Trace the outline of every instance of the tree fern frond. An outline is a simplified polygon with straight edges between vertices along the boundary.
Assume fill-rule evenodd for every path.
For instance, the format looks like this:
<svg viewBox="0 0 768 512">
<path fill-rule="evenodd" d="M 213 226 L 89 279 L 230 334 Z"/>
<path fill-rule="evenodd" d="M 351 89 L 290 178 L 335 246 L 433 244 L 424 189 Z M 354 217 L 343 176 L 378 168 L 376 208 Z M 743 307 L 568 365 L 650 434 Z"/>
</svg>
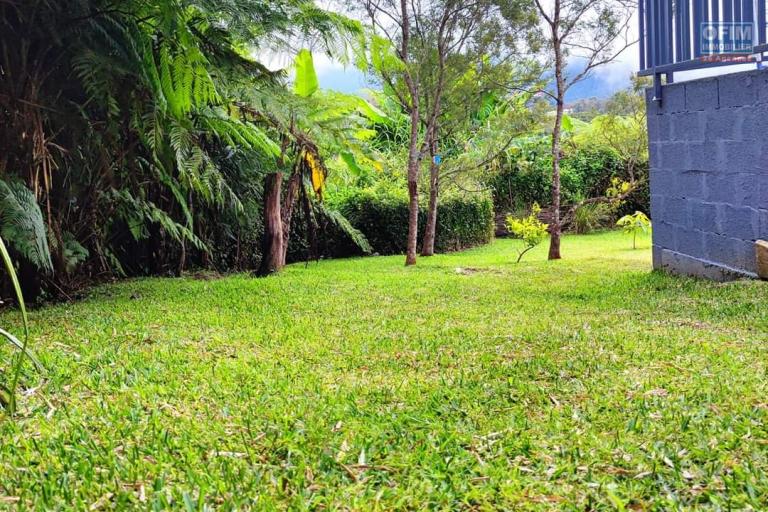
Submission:
<svg viewBox="0 0 768 512">
<path fill-rule="evenodd" d="M 316 207 L 321 210 L 325 217 L 350 237 L 351 240 L 366 254 L 370 254 L 373 250 L 370 244 L 364 234 L 353 226 L 345 216 L 339 211 L 328 208 L 322 203 L 316 203 Z"/>
<path fill-rule="evenodd" d="M 34 194 L 22 183 L 18 181 L 12 181 L 8 182 L 0 180 L 0 232 L 3 238 L 27 260 L 43 271 L 52 272 L 53 268 L 47 237 L 47 227 Z"/>
</svg>

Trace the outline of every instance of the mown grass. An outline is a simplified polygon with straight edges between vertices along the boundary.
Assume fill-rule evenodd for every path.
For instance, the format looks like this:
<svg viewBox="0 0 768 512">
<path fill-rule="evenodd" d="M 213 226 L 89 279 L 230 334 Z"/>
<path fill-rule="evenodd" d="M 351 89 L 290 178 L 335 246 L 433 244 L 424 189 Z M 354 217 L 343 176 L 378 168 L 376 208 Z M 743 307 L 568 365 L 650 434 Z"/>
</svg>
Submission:
<svg viewBox="0 0 768 512">
<path fill-rule="evenodd" d="M 546 262 L 544 246 L 516 265 L 512 241 L 502 240 L 484 248 L 421 260 L 416 268 L 404 268 L 400 257 L 382 257 L 290 266 L 281 276 L 260 280 L 242 275 L 218 280 L 146 279 L 99 288 L 84 302 L 47 307 L 31 314 L 33 343 L 49 372 L 43 384 L 21 396 L 19 420 L 0 423 L 0 504 L 31 509 L 219 508 L 224 509 L 586 509 L 763 508 L 768 501 L 768 408 L 766 369 L 768 343 L 768 286 L 757 281 L 720 284 L 650 273 L 649 249 L 629 250 L 632 241 L 618 233 L 565 238 L 563 262 Z M 8 312 L 0 320 L 13 326 L 14 317 Z M 39 383 L 30 370 L 25 385 Z"/>
</svg>

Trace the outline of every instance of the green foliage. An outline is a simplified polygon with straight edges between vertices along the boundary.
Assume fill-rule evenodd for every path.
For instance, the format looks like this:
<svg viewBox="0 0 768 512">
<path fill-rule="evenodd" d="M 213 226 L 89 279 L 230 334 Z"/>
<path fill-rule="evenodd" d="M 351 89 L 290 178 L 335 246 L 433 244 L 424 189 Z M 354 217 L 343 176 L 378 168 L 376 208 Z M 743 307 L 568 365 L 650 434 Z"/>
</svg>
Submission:
<svg viewBox="0 0 768 512">
<path fill-rule="evenodd" d="M 0 235 L 25 259 L 44 272 L 51 272 L 53 268 L 48 242 L 47 227 L 41 211 L 34 194 L 20 181 L 0 181 Z"/>
<path fill-rule="evenodd" d="M 313 61 L 312 53 L 306 49 L 301 49 L 297 55 L 295 61 L 295 67 L 296 75 L 294 81 L 294 91 L 299 97 L 307 98 L 313 95 L 319 89 L 319 84 Z"/>
<path fill-rule="evenodd" d="M 625 233 L 633 235 L 633 249 L 637 249 L 636 240 L 638 234 L 647 233 L 651 230 L 651 222 L 647 215 L 637 210 L 634 214 L 624 216 L 619 219 L 616 224 L 622 228 Z"/>
<path fill-rule="evenodd" d="M 401 254 L 406 250 L 408 207 L 407 197 L 400 191 L 358 189 L 330 199 L 333 208 L 337 209 L 358 230 L 365 236 L 374 252 L 382 255 Z M 455 196 L 446 195 L 438 204 L 437 226 L 435 247 L 438 252 L 454 251 L 487 243 L 492 240 L 494 231 L 493 211 L 491 199 L 481 195 Z M 426 210 L 421 208 L 419 218 L 419 229 L 423 231 L 426 221 Z M 343 245 L 343 240 L 339 240 L 339 245 Z M 348 252 L 354 254 L 354 249 Z"/>
<path fill-rule="evenodd" d="M 613 206 L 607 203 L 597 202 L 599 203 L 588 203 L 580 205 L 575 209 L 572 224 L 573 231 L 579 234 L 587 234 L 599 229 L 607 226 L 610 221 L 613 214 Z"/>
<path fill-rule="evenodd" d="M 373 248 L 372 247 L 363 233 L 352 225 L 350 221 L 343 215 L 339 211 L 330 209 L 321 204 L 319 206 L 325 218 L 332 222 L 334 226 L 340 230 L 345 235 L 365 254 L 369 254 L 373 252 Z"/>
<path fill-rule="evenodd" d="M 551 170 L 552 160 L 550 142 L 547 136 L 523 138 L 509 149 L 499 161 L 499 168 L 487 177 L 486 182 L 492 191 L 496 210 L 500 212 L 527 209 L 535 202 L 546 207 L 551 202 Z M 621 158 L 612 149 L 599 146 L 570 146 L 561 161 L 561 192 L 564 204 L 572 204 L 591 197 L 604 194 L 614 176 L 624 176 L 624 170 Z"/>
<path fill-rule="evenodd" d="M 250 239 L 259 237 L 258 206 L 263 175 L 276 169 L 288 127 L 301 129 L 301 137 L 334 156 L 341 140 L 350 140 L 366 115 L 377 113 L 359 98 L 340 108 L 342 100 L 319 95 L 311 54 L 304 50 L 297 56 L 295 94 L 287 84 L 285 71 L 272 72 L 254 58 L 254 49 L 288 50 L 296 40 L 306 40 L 340 58 L 361 41 L 362 24 L 318 7 L 313 0 L 158 1 L 125 0 L 117 7 L 108 0 L 52 0 L 39 3 L 17 2 L 0 7 L 0 67 L 12 80 L 0 80 L 0 171 L 6 182 L 0 191 L 0 231 L 15 252 L 48 274 L 57 291 L 78 280 L 74 274 L 81 268 L 83 275 L 177 273 L 187 267 L 216 263 L 251 265 L 257 256 Z M 359 142 L 346 150 L 361 160 Z"/>
<path fill-rule="evenodd" d="M 520 218 L 516 218 L 513 216 L 508 216 L 506 220 L 507 227 L 514 236 L 522 241 L 523 245 L 522 249 L 518 249 L 518 255 L 517 262 L 521 261 L 523 256 L 538 245 L 547 237 L 548 231 L 548 225 L 540 221 L 538 217 L 541 212 L 541 209 L 538 203 L 534 203 L 528 216 Z"/>
</svg>

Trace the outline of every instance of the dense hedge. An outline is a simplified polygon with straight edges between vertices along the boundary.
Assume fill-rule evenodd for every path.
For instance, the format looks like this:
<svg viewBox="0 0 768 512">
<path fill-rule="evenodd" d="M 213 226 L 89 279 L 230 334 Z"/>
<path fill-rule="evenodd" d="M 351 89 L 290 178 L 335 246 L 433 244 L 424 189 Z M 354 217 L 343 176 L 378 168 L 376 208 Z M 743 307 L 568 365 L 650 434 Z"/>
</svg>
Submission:
<svg viewBox="0 0 768 512">
<path fill-rule="evenodd" d="M 502 163 L 501 170 L 493 175 L 487 183 L 493 192 L 494 205 L 497 211 L 513 211 L 527 209 L 534 201 L 545 207 L 551 202 L 552 158 L 548 141 L 543 139 L 525 144 L 511 152 Z M 586 198 L 604 194 L 614 176 L 622 177 L 625 173 L 624 164 L 618 154 L 608 148 L 588 147 L 570 148 L 561 160 L 561 190 L 563 204 L 573 203 Z"/>
<path fill-rule="evenodd" d="M 381 255 L 401 254 L 405 252 L 408 227 L 408 202 L 404 195 L 386 191 L 354 190 L 344 195 L 331 199 L 329 206 L 341 212 L 355 228 L 361 231 L 369 241 L 374 252 Z M 454 251 L 487 243 L 493 239 L 494 227 L 493 205 L 491 199 L 485 195 L 447 197 L 438 205 L 438 222 L 435 247 L 436 252 Z M 320 219 L 321 230 L 318 236 L 318 252 L 325 257 L 341 257 L 359 255 L 363 252 L 352 243 L 348 236 L 327 219 Z M 294 233 L 289 259 L 298 260 L 306 258 L 307 249 L 306 236 L 302 233 Z M 426 222 L 426 205 L 422 206 L 419 218 L 419 236 L 420 242 Z"/>
</svg>

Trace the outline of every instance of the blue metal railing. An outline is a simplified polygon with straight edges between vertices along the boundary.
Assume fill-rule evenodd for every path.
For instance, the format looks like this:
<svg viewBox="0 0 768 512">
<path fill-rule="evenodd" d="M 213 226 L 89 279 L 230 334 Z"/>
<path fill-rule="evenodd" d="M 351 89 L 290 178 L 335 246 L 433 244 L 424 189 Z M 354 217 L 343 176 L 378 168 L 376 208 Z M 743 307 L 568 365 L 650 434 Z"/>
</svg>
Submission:
<svg viewBox="0 0 768 512">
<path fill-rule="evenodd" d="M 664 73 L 671 82 L 673 72 L 708 67 L 737 64 L 741 60 L 748 62 L 758 60 L 754 57 L 768 51 L 768 41 L 766 37 L 766 0 L 638 0 L 639 6 L 640 62 L 640 75 L 653 75 L 658 79 Z M 732 29 L 745 37 L 740 41 L 747 41 L 749 47 L 742 46 L 736 51 L 732 48 L 707 44 L 707 31 L 722 26 Z"/>
</svg>

